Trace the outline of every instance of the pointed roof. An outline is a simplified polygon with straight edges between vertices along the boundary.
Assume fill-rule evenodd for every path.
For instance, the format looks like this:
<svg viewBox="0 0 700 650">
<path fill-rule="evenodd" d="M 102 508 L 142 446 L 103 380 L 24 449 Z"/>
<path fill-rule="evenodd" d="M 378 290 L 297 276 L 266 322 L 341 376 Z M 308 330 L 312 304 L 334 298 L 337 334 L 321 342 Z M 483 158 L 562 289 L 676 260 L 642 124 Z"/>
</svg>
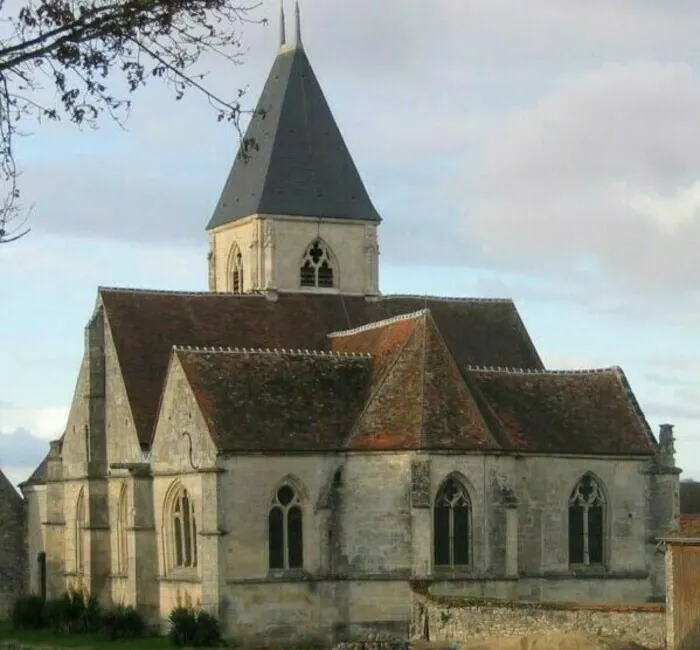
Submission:
<svg viewBox="0 0 700 650">
<path fill-rule="evenodd" d="M 245 136 L 245 143 L 254 143 L 243 156 L 239 150 L 207 230 L 256 214 L 284 215 L 371 221 L 378 223 L 381 219 L 370 198 L 335 120 L 301 42 L 300 25 L 297 12 L 297 32 L 295 45 L 282 43 Z"/>
<path fill-rule="evenodd" d="M 370 398 L 347 443 L 348 449 L 445 449 L 469 451 L 500 449 L 488 428 L 428 308 L 418 312 L 366 326 L 353 331 L 330 334 L 331 348 L 338 352 L 358 352 L 371 354 L 374 362 L 373 386 Z"/>
</svg>

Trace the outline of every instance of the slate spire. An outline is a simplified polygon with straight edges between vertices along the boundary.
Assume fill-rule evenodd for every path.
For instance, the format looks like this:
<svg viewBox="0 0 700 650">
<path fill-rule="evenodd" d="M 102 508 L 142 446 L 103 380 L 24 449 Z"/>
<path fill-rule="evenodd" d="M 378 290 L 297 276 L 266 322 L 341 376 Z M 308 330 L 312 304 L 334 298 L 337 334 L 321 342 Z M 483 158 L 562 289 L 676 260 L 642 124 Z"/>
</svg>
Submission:
<svg viewBox="0 0 700 650">
<path fill-rule="evenodd" d="M 286 25 L 284 7 L 284 0 L 280 0 L 280 49 L 286 46 Z"/>
<path fill-rule="evenodd" d="M 296 36 L 296 47 L 301 49 L 303 46 L 301 28 L 301 24 L 300 7 L 299 2 L 300 1 L 296 0 L 295 7 Z"/>
<path fill-rule="evenodd" d="M 300 9 L 297 1 L 295 8 L 297 33 L 294 46 L 287 43 L 285 27 L 280 29 L 280 40 L 285 44 L 279 50 L 245 135 L 247 150 L 245 156 L 238 152 L 207 230 L 211 229 L 257 214 L 277 215 L 366 221 L 378 223 L 381 219 L 368 194 L 302 45 Z M 284 10 L 282 6 L 281 17 L 284 26 Z"/>
</svg>

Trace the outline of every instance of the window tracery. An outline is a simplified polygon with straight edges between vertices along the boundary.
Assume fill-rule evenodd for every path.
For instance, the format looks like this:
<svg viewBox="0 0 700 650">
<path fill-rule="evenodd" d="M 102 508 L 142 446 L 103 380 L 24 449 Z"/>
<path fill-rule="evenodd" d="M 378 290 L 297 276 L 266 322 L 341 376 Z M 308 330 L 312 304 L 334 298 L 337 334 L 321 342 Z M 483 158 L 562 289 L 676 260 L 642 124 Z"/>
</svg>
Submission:
<svg viewBox="0 0 700 650">
<path fill-rule="evenodd" d="M 298 494 L 290 484 L 284 484 L 277 491 L 273 499 L 268 516 L 269 532 L 269 569 L 297 569 L 303 567 L 303 551 L 302 510 Z"/>
<path fill-rule="evenodd" d="M 300 270 L 300 281 L 301 287 L 326 288 L 332 288 L 335 286 L 333 257 L 328 246 L 321 239 L 317 238 L 309 247 L 306 252 Z"/>
<path fill-rule="evenodd" d="M 471 505 L 468 493 L 464 484 L 455 477 L 450 477 L 445 481 L 436 498 L 434 508 L 434 565 L 439 566 L 465 566 L 470 564 L 470 543 Z"/>
<path fill-rule="evenodd" d="M 569 564 L 587 565 L 602 564 L 604 560 L 605 516 L 606 501 L 601 485 L 592 475 L 587 474 L 575 486 L 569 498 Z"/>
<path fill-rule="evenodd" d="M 197 529 L 194 505 L 186 489 L 180 487 L 172 501 L 170 517 L 171 531 L 171 568 L 195 568 L 197 564 Z"/>
</svg>

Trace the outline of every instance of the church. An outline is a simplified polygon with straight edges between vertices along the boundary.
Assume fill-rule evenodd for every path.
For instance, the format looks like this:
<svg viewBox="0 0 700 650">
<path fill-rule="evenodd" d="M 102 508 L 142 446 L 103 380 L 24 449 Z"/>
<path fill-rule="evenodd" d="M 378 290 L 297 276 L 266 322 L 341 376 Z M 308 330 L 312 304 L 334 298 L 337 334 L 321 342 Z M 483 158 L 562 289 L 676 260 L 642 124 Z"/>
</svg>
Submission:
<svg viewBox="0 0 700 650">
<path fill-rule="evenodd" d="M 679 504 L 679 476 L 670 424 L 654 436 L 621 368 L 569 370 L 546 369 L 512 300 L 383 295 L 379 286 L 379 214 L 362 181 L 303 46 L 297 6 L 294 38 L 288 41 L 282 15 L 280 47 L 244 139 L 253 145 L 236 157 L 209 224 L 208 291 L 199 293 L 100 287 L 85 330 L 85 347 L 65 432 L 22 488 L 27 505 L 30 588 L 51 597 L 76 587 L 97 596 L 103 604 L 133 604 L 153 622 L 164 624 L 176 604 L 191 604 L 217 615 L 226 634 L 240 639 L 341 638 L 378 630 L 406 633 L 416 584 L 437 594 L 522 601 L 620 604 L 664 600 L 664 558 L 657 539 L 676 524 Z"/>
</svg>

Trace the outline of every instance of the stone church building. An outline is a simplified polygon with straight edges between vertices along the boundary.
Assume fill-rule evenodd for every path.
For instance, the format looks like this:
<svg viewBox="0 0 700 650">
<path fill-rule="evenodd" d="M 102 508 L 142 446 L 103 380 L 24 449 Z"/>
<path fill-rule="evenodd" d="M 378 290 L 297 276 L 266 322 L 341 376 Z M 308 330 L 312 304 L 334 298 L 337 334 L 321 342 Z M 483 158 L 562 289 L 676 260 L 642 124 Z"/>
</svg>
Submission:
<svg viewBox="0 0 700 650">
<path fill-rule="evenodd" d="M 416 581 L 437 593 L 521 600 L 630 603 L 664 599 L 664 559 L 656 540 L 677 521 L 679 484 L 670 425 L 654 437 L 621 369 L 558 371 L 545 368 L 512 300 L 382 295 L 378 279 L 380 216 L 365 188 L 301 43 L 297 8 L 297 35 L 289 45 L 282 27 L 281 46 L 245 138 L 256 144 L 237 156 L 209 225 L 208 293 L 101 288 L 85 330 L 85 351 L 65 432 L 22 489 L 27 503 L 30 589 L 54 596 L 71 586 L 87 589 L 104 603 L 134 604 L 154 621 L 165 621 L 176 603 L 193 603 L 219 616 L 227 633 L 240 637 L 354 634 L 368 628 L 406 631 Z"/>
</svg>

